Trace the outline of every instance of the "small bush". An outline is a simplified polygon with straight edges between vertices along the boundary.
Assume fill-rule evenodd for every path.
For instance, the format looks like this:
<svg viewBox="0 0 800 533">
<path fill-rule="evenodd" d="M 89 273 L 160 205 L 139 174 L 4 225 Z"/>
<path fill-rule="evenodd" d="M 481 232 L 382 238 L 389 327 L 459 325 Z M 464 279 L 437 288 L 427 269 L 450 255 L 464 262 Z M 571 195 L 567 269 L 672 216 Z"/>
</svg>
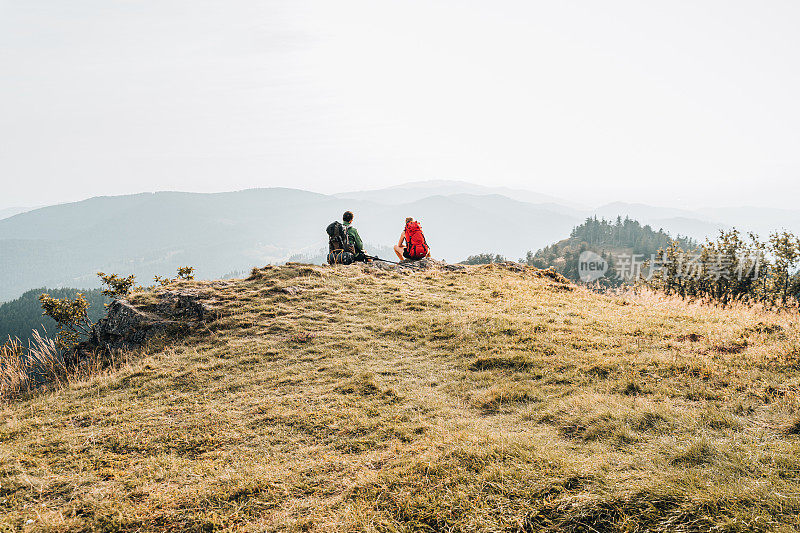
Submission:
<svg viewBox="0 0 800 533">
<path fill-rule="evenodd" d="M 171 279 L 172 278 L 163 277 L 158 275 L 154 276 L 154 282 L 162 286 L 167 286 L 177 281 L 190 281 L 194 280 L 194 268 L 192 267 L 187 266 L 178 268 L 176 277 Z"/>
<path fill-rule="evenodd" d="M 177 277 L 176 279 L 180 280 L 189 281 L 194 280 L 194 268 L 189 266 L 179 267 L 177 273 Z"/>
<path fill-rule="evenodd" d="M 103 290 L 103 294 L 112 298 L 120 298 L 129 295 L 135 284 L 135 276 L 131 275 L 127 277 L 121 277 L 115 274 L 106 274 L 102 272 L 98 272 L 98 276 L 101 280 L 108 288 Z"/>
<path fill-rule="evenodd" d="M 88 317 L 89 304 L 81 293 L 77 293 L 75 298 L 52 298 L 48 293 L 42 293 L 39 298 L 43 311 L 43 315 L 50 317 L 56 322 L 59 329 L 56 339 L 57 347 L 63 351 L 70 351 L 80 342 L 89 336 L 91 329 L 93 325 Z"/>
<path fill-rule="evenodd" d="M 496 263 L 501 263 L 507 260 L 505 257 L 499 254 L 483 253 L 479 254 L 470 256 L 459 264 L 472 265 L 480 265 Z"/>
</svg>

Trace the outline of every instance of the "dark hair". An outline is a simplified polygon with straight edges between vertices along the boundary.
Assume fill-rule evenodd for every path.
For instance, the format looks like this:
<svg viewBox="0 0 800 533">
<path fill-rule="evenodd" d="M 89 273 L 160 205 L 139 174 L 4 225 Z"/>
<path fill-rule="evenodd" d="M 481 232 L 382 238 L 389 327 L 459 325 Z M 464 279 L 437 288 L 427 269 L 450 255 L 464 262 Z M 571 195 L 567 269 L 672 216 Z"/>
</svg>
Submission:
<svg viewBox="0 0 800 533">
<path fill-rule="evenodd" d="M 342 218 L 344 222 L 348 223 L 352 221 L 354 216 L 352 212 L 350 211 L 345 211 Z"/>
</svg>

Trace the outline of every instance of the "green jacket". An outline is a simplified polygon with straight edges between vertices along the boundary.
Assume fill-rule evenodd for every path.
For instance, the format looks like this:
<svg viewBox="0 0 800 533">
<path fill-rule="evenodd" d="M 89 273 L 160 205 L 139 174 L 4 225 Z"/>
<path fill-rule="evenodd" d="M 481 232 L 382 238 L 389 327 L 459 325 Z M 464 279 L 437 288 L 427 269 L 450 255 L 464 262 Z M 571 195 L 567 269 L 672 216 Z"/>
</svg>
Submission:
<svg viewBox="0 0 800 533">
<path fill-rule="evenodd" d="M 348 223 L 343 223 L 344 226 L 350 239 L 351 239 L 354 244 L 355 250 L 358 254 L 363 251 L 363 243 L 356 228 Z"/>
</svg>

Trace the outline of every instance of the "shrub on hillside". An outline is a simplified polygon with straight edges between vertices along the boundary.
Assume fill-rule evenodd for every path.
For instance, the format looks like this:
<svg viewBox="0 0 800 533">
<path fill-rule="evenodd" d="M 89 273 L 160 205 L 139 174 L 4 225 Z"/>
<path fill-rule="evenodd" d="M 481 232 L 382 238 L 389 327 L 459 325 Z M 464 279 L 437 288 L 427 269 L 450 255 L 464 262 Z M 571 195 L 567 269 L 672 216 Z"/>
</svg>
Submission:
<svg viewBox="0 0 800 533">
<path fill-rule="evenodd" d="M 506 261 L 505 257 L 499 254 L 483 253 L 479 254 L 470 256 L 459 264 L 472 265 L 480 265 L 485 264 L 500 263 Z"/>
<path fill-rule="evenodd" d="M 135 284 L 135 276 L 131 275 L 126 277 L 121 277 L 116 274 L 106 274 L 103 272 L 98 272 L 98 277 L 100 277 L 102 283 L 108 287 L 102 291 L 104 295 L 113 298 L 119 298 L 129 295 Z"/>
<path fill-rule="evenodd" d="M 757 303 L 773 306 L 787 307 L 791 305 L 797 305 L 800 294 L 800 277 L 796 271 L 800 261 L 800 239 L 787 232 L 772 233 L 767 241 L 762 241 L 752 232 L 745 239 L 737 229 L 721 231 L 716 240 L 709 240 L 691 250 L 687 250 L 674 241 L 667 247 L 658 252 L 658 265 L 646 265 L 654 273 L 642 282 L 653 288 L 687 298 L 707 299 L 726 305 L 733 302 Z"/>
<path fill-rule="evenodd" d="M 88 316 L 89 304 L 82 293 L 77 293 L 74 298 L 54 298 L 45 293 L 39 296 L 44 315 L 50 317 L 57 323 L 58 331 L 55 341 L 58 348 L 63 352 L 74 349 L 77 344 L 88 337 L 93 325 Z"/>
</svg>

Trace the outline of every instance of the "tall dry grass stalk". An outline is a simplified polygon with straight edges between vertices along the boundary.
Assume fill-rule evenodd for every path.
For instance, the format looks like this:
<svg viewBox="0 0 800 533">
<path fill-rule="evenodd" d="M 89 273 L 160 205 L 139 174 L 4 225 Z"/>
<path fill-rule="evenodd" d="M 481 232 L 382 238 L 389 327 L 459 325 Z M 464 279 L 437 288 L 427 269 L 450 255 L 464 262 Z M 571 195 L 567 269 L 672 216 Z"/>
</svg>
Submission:
<svg viewBox="0 0 800 533">
<path fill-rule="evenodd" d="M 69 382 L 69 372 L 63 356 L 57 346 L 54 340 L 34 329 L 33 336 L 26 349 L 18 339 L 10 339 L 0 349 L 0 401 L 9 400 L 35 389 L 45 386 L 51 386 L 60 387 Z"/>
<path fill-rule="evenodd" d="M 28 351 L 28 358 L 38 380 L 33 386 L 44 384 L 64 385 L 67 381 L 68 371 L 63 355 L 58 348 L 56 342 L 52 339 L 42 335 L 35 329 L 33 332 L 33 339 L 29 342 Z"/>
<path fill-rule="evenodd" d="M 18 339 L 10 339 L 0 347 L 0 403 L 17 399 L 21 396 L 36 390 L 63 388 L 74 383 L 80 382 L 120 368 L 130 362 L 131 353 L 125 352 L 107 354 L 91 353 L 83 355 L 76 365 L 68 365 L 55 340 L 35 330 L 26 348 Z"/>
<path fill-rule="evenodd" d="M 21 343 L 18 338 L 13 339 L 9 337 L 8 341 L 0 346 L 0 400 L 15 396 L 23 389 L 25 384 L 27 375 L 26 368 L 27 359 L 23 356 L 24 350 Z"/>
</svg>

